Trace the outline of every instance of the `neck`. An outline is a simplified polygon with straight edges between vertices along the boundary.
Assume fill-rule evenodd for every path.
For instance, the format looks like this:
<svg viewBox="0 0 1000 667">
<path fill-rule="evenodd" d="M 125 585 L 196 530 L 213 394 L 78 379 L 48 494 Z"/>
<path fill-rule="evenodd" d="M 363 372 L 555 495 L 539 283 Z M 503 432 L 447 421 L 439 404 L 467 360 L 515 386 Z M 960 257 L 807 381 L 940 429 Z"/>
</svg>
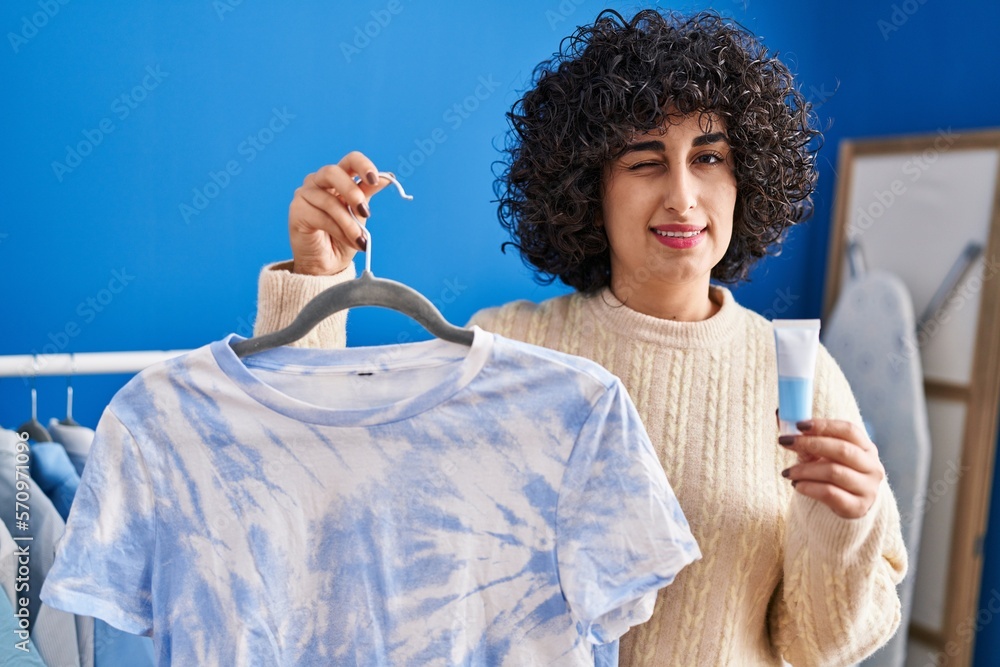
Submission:
<svg viewBox="0 0 1000 667">
<path fill-rule="evenodd" d="M 696 322 L 708 319 L 717 313 L 721 307 L 710 297 L 710 285 L 708 279 L 695 281 L 689 283 L 673 284 L 650 280 L 638 287 L 631 285 L 626 281 L 616 281 L 612 274 L 611 289 L 617 299 L 635 311 L 661 319 L 684 322 Z"/>
</svg>

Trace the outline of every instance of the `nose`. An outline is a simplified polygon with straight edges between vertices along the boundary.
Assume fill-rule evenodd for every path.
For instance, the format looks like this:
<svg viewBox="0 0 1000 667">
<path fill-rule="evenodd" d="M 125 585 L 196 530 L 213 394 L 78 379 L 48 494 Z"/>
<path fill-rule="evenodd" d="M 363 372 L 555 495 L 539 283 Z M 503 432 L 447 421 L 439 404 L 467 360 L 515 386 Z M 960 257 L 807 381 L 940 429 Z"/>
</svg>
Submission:
<svg viewBox="0 0 1000 667">
<path fill-rule="evenodd" d="M 697 198 L 696 193 L 697 184 L 689 170 L 682 168 L 670 169 L 666 177 L 663 205 L 668 210 L 683 215 L 695 207 Z"/>
</svg>

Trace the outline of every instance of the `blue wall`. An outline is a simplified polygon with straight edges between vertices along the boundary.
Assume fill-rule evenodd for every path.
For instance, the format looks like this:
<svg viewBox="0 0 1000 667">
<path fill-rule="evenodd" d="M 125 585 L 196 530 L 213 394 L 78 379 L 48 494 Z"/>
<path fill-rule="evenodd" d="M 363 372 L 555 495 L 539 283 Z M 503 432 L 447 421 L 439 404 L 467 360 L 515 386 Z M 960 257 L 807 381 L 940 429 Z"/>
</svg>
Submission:
<svg viewBox="0 0 1000 667">
<path fill-rule="evenodd" d="M 0 247 L 6 271 L 0 305 L 17 323 L 2 330 L 0 354 L 197 347 L 232 331 L 247 334 L 255 313 L 256 275 L 264 263 L 288 257 L 287 207 L 303 176 L 357 148 L 365 152 L 382 168 L 396 172 L 415 199 L 407 203 L 388 190 L 373 201 L 374 272 L 409 283 L 434 300 L 449 319 L 460 324 L 479 308 L 518 298 L 543 299 L 566 289 L 536 285 L 517 257 L 497 251 L 505 238 L 496 220 L 491 167 L 506 130 L 504 114 L 524 89 L 532 71 L 577 24 L 592 21 L 603 5 L 592 0 L 524 1 L 481 7 L 390 0 L 368 3 L 256 3 L 228 0 L 169 3 L 81 3 L 38 0 L 4 4 L 0 15 L 7 36 L 0 63 L 9 100 L 5 107 L 8 159 L 2 165 Z M 818 313 L 822 276 L 809 271 L 814 240 L 826 234 L 821 220 L 815 230 L 803 229 L 783 256 L 761 269 L 757 283 L 739 291 L 741 300 L 760 311 L 790 300 L 789 315 Z M 718 8 L 743 21 L 801 66 L 804 86 L 823 83 L 808 73 L 822 62 L 818 39 L 801 27 L 814 22 L 793 2 L 765 7 L 733 1 Z M 362 308 L 351 317 L 351 344 L 374 344 L 425 335 L 416 324 L 387 311 Z M 125 377 L 80 377 L 75 380 L 77 420 L 92 424 Z M 0 379 L 0 425 L 18 425 L 29 412 L 28 384 L 22 379 Z M 38 379 L 40 413 L 45 418 L 63 412 L 65 378 Z M 680 3 L 680 10 L 700 8 L 702 3 Z M 631 3 L 612 4 L 630 14 Z"/>
<path fill-rule="evenodd" d="M 536 285 L 517 257 L 497 252 L 504 237 L 494 215 L 491 165 L 506 128 L 504 116 L 533 70 L 577 24 L 592 20 L 604 3 L 587 0 L 520 0 L 490 5 L 389 0 L 366 3 L 262 2 L 91 3 L 40 0 L 3 3 L 0 18 L 7 44 L 0 46 L 8 159 L 0 167 L 0 256 L 3 260 L 1 354 L 197 347 L 234 330 L 247 335 L 255 313 L 256 276 L 263 263 L 288 257 L 287 206 L 304 175 L 356 148 L 399 175 L 415 200 L 406 203 L 387 190 L 373 201 L 374 273 L 404 281 L 432 298 L 449 319 L 460 324 L 479 308 L 517 298 L 542 299 L 564 290 Z M 828 128 L 815 219 L 794 231 L 782 255 L 765 261 L 737 294 L 742 303 L 761 312 L 787 307 L 783 316 L 817 316 L 821 309 L 837 144 L 842 138 L 1000 126 L 1000 55 L 993 30 L 1000 22 L 998 3 L 923 1 L 818 3 L 721 0 L 715 8 L 742 21 L 789 62 Z M 352 345 L 395 341 L 401 333 L 422 338 L 420 328 L 391 313 L 366 308 L 352 315 Z M 127 377 L 77 377 L 75 416 L 92 426 Z M 29 414 L 28 384 L 20 379 L 0 379 L 0 424 L 10 427 Z M 38 382 L 42 419 L 64 413 L 65 378 L 40 378 Z M 992 531 L 983 590 L 999 586 L 1000 530 Z M 979 639 L 979 664 L 1000 651 L 999 633 L 986 633 Z M 706 3 L 678 2 L 669 6 L 685 10 L 707 7 Z M 635 3 L 608 3 L 627 13 Z"/>
</svg>

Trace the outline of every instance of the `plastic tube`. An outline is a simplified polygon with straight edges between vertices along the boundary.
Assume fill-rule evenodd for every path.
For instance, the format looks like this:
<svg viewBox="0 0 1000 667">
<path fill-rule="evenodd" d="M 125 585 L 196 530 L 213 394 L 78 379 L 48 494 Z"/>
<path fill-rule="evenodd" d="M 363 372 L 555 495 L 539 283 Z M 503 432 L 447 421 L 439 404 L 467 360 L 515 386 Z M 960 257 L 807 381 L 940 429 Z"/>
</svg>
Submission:
<svg viewBox="0 0 1000 667">
<path fill-rule="evenodd" d="M 796 422 L 812 419 L 813 397 L 813 385 L 819 342 L 820 320 L 774 320 L 773 324 L 776 344 L 778 380 L 780 434 L 800 434 Z"/>
</svg>

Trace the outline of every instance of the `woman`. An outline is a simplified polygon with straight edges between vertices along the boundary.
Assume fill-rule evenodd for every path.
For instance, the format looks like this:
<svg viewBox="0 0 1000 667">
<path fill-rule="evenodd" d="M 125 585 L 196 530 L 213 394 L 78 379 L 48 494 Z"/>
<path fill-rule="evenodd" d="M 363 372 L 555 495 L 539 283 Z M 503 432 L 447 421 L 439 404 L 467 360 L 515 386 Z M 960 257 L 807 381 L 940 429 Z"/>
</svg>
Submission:
<svg viewBox="0 0 1000 667">
<path fill-rule="evenodd" d="M 900 624 L 896 586 L 907 569 L 897 510 L 874 445 L 867 437 L 847 381 L 824 349 L 817 364 L 814 421 L 800 425 L 803 435 L 777 437 L 775 357 L 770 323 L 736 303 L 730 291 L 709 282 L 737 283 L 791 225 L 810 216 L 817 132 L 809 127 L 809 105 L 795 89 L 789 70 L 748 33 L 711 13 L 685 18 L 646 10 L 628 21 L 609 11 L 565 41 L 562 52 L 536 70 L 534 87 L 512 109 L 507 168 L 498 182 L 499 216 L 522 256 L 545 280 L 558 278 L 578 291 L 537 305 L 522 301 L 476 313 L 472 323 L 504 336 L 591 358 L 618 375 L 630 391 L 704 555 L 660 594 L 652 620 L 622 637 L 622 665 L 780 665 L 782 657 L 796 665 L 849 665 L 884 644 Z M 352 257 L 365 241 L 347 206 L 368 218 L 368 200 L 382 188 L 371 160 L 357 151 L 307 177 L 295 194 L 288 217 L 294 262 L 267 267 L 261 274 L 257 335 L 285 326 L 311 297 L 332 284 L 354 278 Z M 345 345 L 343 316 L 330 318 L 299 344 L 316 347 Z"/>
</svg>

